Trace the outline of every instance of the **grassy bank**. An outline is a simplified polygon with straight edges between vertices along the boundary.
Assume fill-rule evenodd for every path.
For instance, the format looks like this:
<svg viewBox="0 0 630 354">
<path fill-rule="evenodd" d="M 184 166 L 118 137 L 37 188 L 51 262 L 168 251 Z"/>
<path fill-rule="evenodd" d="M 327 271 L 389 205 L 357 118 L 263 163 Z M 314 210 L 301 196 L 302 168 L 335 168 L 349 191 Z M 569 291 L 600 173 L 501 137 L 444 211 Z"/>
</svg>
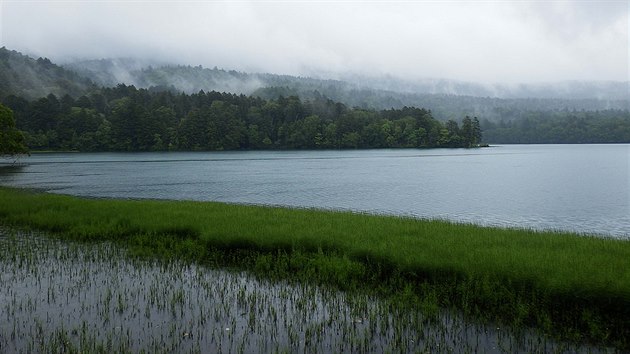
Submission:
<svg viewBox="0 0 630 354">
<path fill-rule="evenodd" d="M 178 201 L 142 201 L 85 199 L 4 188 L 0 188 L 0 223 L 53 232 L 68 238 L 83 240 L 114 240 L 124 244 L 137 254 L 184 258 L 193 261 L 245 267 L 259 273 L 328 284 L 347 289 L 358 287 L 370 288 L 406 303 L 457 308 L 470 315 L 516 325 L 530 325 L 569 339 L 590 341 L 630 350 L 630 242 L 569 234 L 493 228 L 403 218 L 336 212 Z"/>
</svg>

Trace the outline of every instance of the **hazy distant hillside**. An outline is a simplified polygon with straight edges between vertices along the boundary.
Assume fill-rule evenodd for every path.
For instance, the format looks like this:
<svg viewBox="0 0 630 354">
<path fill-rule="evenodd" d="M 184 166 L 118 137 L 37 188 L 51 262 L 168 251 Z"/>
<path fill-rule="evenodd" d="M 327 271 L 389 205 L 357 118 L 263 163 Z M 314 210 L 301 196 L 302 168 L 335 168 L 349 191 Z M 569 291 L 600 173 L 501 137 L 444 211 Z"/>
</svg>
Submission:
<svg viewBox="0 0 630 354">
<path fill-rule="evenodd" d="M 128 58 L 117 58 L 115 59 L 105 59 L 78 61 L 68 64 L 62 65 L 67 69 L 74 71 L 84 77 L 87 77 L 99 85 L 107 87 L 112 87 L 122 83 L 138 86 L 135 77 L 134 72 L 153 65 L 163 65 L 165 64 L 151 61 Z"/>
<path fill-rule="evenodd" d="M 0 51 L 0 100 L 13 110 L 18 128 L 25 131 L 28 144 L 34 148 L 46 150 L 152 150 L 179 149 L 186 150 L 299 148 L 458 147 L 479 143 L 482 131 L 488 143 L 617 143 L 630 141 L 630 114 L 625 100 L 525 98 L 513 99 L 390 91 L 342 81 L 268 74 L 254 74 L 187 66 L 143 66 L 148 63 L 134 60 L 102 60 L 87 62 L 73 68 L 96 81 L 99 87 L 79 74 L 55 65 L 47 59 L 33 59 L 2 47 Z"/>
<path fill-rule="evenodd" d="M 372 77 L 361 75 L 346 74 L 339 76 L 342 80 L 356 84 L 362 87 L 405 93 L 415 93 L 438 94 L 501 98 L 539 98 L 562 99 L 589 99 L 612 100 L 628 100 L 629 81 L 571 81 L 548 83 L 524 84 L 484 84 L 454 80 L 438 79 L 404 80 L 390 76 Z"/>
<path fill-rule="evenodd" d="M 295 95 L 307 99 L 315 99 L 324 96 L 352 107 L 378 109 L 401 108 L 405 106 L 424 107 L 430 109 L 439 120 L 458 119 L 466 115 L 478 116 L 494 121 L 517 118 L 522 110 L 584 110 L 627 109 L 627 84 L 618 82 L 600 83 L 587 83 L 583 82 L 537 85 L 492 86 L 446 80 L 406 81 L 389 77 L 377 78 L 347 75 L 344 80 L 333 80 L 269 74 L 251 73 L 187 66 L 155 66 L 146 62 L 128 59 L 107 59 L 70 64 L 66 66 L 77 71 L 104 86 L 112 86 L 120 82 L 145 88 L 158 87 L 189 93 L 195 93 L 201 90 L 248 94 L 253 94 L 266 99 Z"/>
<path fill-rule="evenodd" d="M 360 89 L 356 88 L 346 89 L 335 87 L 330 87 L 326 90 L 319 90 L 315 91 L 286 86 L 281 87 L 271 87 L 258 89 L 254 94 L 266 99 L 271 99 L 281 96 L 297 95 L 305 99 L 313 99 L 323 95 L 352 107 L 360 107 L 378 109 L 383 109 L 407 107 L 421 107 L 430 109 L 435 117 L 441 120 L 456 119 L 466 115 L 475 116 L 492 121 L 510 120 L 517 119 L 531 111 L 577 111 L 628 110 L 628 100 L 570 99 L 558 99 L 536 98 L 507 99 L 488 97 L 479 97 L 458 95 L 402 93 L 380 90 Z"/>
<path fill-rule="evenodd" d="M 316 90 L 336 94 L 340 91 L 373 91 L 380 97 L 404 94 L 428 94 L 500 98 L 588 99 L 608 101 L 628 100 L 629 83 L 625 81 L 602 81 L 596 82 L 578 81 L 532 84 L 483 84 L 454 80 L 436 79 L 407 80 L 389 76 L 370 76 L 354 74 L 319 74 L 315 77 L 300 77 L 285 75 L 237 72 L 233 70 L 209 69 L 198 66 L 176 66 L 151 60 L 125 59 L 107 59 L 93 60 L 70 63 L 65 66 L 105 86 L 112 86 L 118 83 L 125 83 L 143 87 L 156 86 L 173 86 L 177 89 L 189 93 L 193 93 L 203 89 L 249 94 L 258 88 L 286 86 L 300 92 Z M 326 77 L 339 77 L 335 81 Z"/>
<path fill-rule="evenodd" d="M 315 79 L 283 75 L 252 73 L 245 73 L 232 70 L 225 70 L 217 68 L 210 69 L 198 66 L 169 65 L 133 59 L 100 59 L 70 63 L 63 66 L 93 80 L 97 83 L 104 86 L 115 86 L 118 82 L 143 88 L 156 87 L 170 88 L 190 94 L 199 92 L 200 90 L 209 91 L 227 92 L 250 95 L 260 88 L 280 86 L 287 86 L 299 91 L 316 90 L 331 91 L 330 88 L 334 88 L 348 90 L 350 85 L 341 81 Z"/>
<path fill-rule="evenodd" d="M 517 120 L 531 111 L 573 111 L 628 110 L 628 99 L 622 93 L 627 91 L 627 83 L 585 83 L 509 86 L 490 86 L 445 80 L 407 81 L 389 77 L 377 78 L 347 75 L 345 81 L 270 74 L 248 73 L 196 66 L 175 66 L 147 60 L 127 59 L 105 59 L 76 62 L 61 67 L 52 63 L 47 59 L 33 59 L 20 53 L 0 48 L 0 100 L 11 93 L 31 100 L 52 93 L 59 97 L 65 94 L 78 97 L 95 88 L 90 80 L 101 86 L 110 87 L 123 83 L 141 88 L 155 87 L 176 92 L 196 93 L 202 90 L 254 95 L 267 99 L 294 96 L 312 100 L 326 97 L 349 106 L 380 110 L 384 109 L 408 107 L 421 107 L 430 109 L 435 117 L 441 120 L 456 119 L 468 115 L 495 122 Z M 503 95 L 507 97 L 530 94 L 536 98 L 500 98 L 495 96 Z M 597 95 L 611 98 L 601 100 Z"/>
<path fill-rule="evenodd" d="M 81 77 L 77 74 L 53 63 L 49 60 L 45 58 L 34 59 L 24 55 L 16 51 L 12 51 L 2 47 L 0 50 L 0 99 L 12 94 L 29 99 L 33 99 L 45 96 L 51 93 L 59 97 L 68 94 L 74 97 L 81 96 L 94 87 L 90 80 Z"/>
</svg>

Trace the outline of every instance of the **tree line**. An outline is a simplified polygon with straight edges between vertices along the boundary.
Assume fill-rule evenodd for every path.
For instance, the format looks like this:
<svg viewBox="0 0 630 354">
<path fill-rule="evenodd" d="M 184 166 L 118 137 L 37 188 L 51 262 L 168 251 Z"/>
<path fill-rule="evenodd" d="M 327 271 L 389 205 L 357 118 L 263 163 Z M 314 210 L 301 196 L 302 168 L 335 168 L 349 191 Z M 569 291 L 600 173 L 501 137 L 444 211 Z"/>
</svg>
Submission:
<svg viewBox="0 0 630 354">
<path fill-rule="evenodd" d="M 630 143 L 630 111 L 612 109 L 597 111 L 576 111 L 572 110 L 552 111 L 538 111 L 522 112 L 518 120 L 503 120 L 499 122 L 493 122 L 485 120 L 481 121 L 484 132 L 484 140 L 494 143 L 520 144 L 519 143 L 533 144 L 540 143 L 553 144 L 608 143 Z"/>
<path fill-rule="evenodd" d="M 52 94 L 32 101 L 13 95 L 6 97 L 3 102 L 14 112 L 17 128 L 23 131 L 26 144 L 33 150 L 126 151 L 209 150 L 268 149 L 400 148 L 471 147 L 479 145 L 482 137 L 479 119 L 466 117 L 459 123 L 453 120 L 443 123 L 433 118 L 431 111 L 421 108 L 405 107 L 401 109 L 377 110 L 350 108 L 322 96 L 305 102 L 296 96 L 265 100 L 258 97 L 212 91 L 189 94 L 153 89 L 140 89 L 122 84 L 112 88 L 104 88 L 75 99 L 68 95 L 58 97 Z"/>
</svg>

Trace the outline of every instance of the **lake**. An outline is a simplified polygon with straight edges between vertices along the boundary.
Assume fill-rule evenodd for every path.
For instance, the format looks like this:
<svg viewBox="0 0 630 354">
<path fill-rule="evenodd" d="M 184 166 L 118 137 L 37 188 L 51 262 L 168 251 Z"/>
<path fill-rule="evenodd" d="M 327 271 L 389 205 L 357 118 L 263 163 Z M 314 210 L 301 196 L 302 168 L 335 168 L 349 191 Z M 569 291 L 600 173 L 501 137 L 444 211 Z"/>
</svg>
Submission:
<svg viewBox="0 0 630 354">
<path fill-rule="evenodd" d="M 20 167 L 0 167 L 0 185 L 36 188 L 52 192 L 90 197 L 174 199 L 323 208 L 440 219 L 489 225 L 564 230 L 626 238 L 630 236 L 630 144 L 611 145 L 509 145 L 480 149 L 406 149 L 384 150 L 192 152 L 152 153 L 46 153 L 20 159 Z"/>
</svg>

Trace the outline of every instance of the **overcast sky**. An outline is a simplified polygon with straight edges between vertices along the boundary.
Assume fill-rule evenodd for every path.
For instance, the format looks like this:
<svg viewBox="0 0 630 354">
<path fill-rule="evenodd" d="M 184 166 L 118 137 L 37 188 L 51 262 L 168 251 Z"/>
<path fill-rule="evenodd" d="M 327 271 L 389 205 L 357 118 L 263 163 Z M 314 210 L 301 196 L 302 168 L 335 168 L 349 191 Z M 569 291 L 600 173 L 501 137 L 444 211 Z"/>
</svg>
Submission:
<svg viewBox="0 0 630 354">
<path fill-rule="evenodd" d="M 56 1 L 0 0 L 0 45 L 32 55 L 48 57 L 55 61 L 112 57 L 132 57 L 158 59 L 178 63 L 239 70 L 298 75 L 327 72 L 347 72 L 391 75 L 404 78 L 445 78 L 469 81 L 492 82 L 545 82 L 567 80 L 629 80 L 629 1 L 300 1 Z"/>
</svg>

